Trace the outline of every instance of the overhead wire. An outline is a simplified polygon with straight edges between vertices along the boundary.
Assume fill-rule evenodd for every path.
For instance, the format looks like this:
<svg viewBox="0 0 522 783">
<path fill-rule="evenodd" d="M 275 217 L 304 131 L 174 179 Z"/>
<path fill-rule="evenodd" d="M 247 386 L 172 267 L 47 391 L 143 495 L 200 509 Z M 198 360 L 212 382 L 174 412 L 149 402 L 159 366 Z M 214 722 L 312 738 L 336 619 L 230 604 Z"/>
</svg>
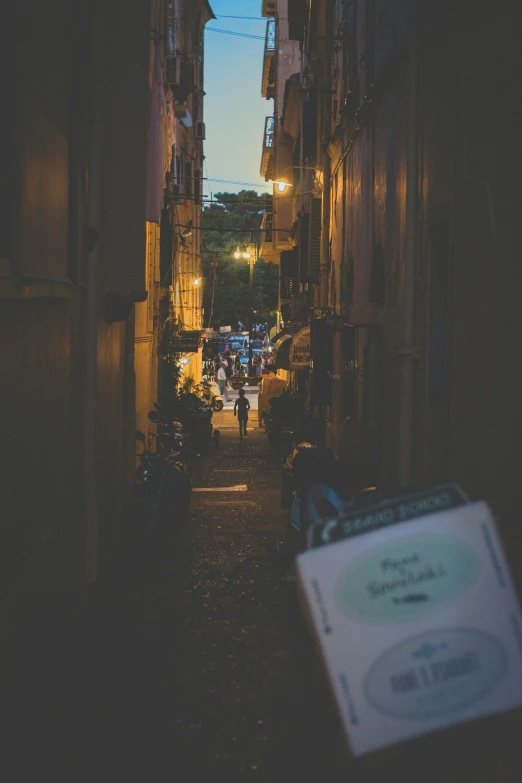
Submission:
<svg viewBox="0 0 522 783">
<path fill-rule="evenodd" d="M 207 26 L 206 31 L 213 32 L 241 37 L 251 39 L 261 40 L 265 40 L 265 36 L 253 35 L 255 34 L 242 33 L 233 31 L 223 30 L 215 28 L 208 28 Z"/>
<path fill-rule="evenodd" d="M 241 16 L 235 16 L 218 14 L 216 17 L 217 19 L 222 18 L 239 19 L 252 20 L 261 21 L 265 21 L 266 17 Z"/>
<path fill-rule="evenodd" d="M 207 181 L 233 185 L 242 185 L 252 187 L 258 189 L 263 188 L 267 188 L 267 185 L 265 183 L 264 185 L 252 183 L 238 181 L 234 181 L 212 178 L 207 178 Z"/>
</svg>

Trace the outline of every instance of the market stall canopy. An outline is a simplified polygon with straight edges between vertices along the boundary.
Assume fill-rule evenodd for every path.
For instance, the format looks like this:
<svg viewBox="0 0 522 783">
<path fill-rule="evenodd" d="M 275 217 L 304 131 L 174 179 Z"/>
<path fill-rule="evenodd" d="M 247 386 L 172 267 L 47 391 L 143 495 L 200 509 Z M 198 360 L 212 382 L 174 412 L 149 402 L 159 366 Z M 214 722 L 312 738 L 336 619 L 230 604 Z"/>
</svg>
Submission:
<svg viewBox="0 0 522 783">
<path fill-rule="evenodd" d="M 293 338 L 291 342 L 289 354 L 290 370 L 297 371 L 309 368 L 311 355 L 310 352 L 310 326 L 306 326 L 299 331 Z"/>
<path fill-rule="evenodd" d="M 272 363 L 276 369 L 280 369 L 289 370 L 290 368 L 289 353 L 292 340 L 292 335 L 288 334 L 282 334 L 276 341 L 273 349 L 272 358 Z"/>
</svg>

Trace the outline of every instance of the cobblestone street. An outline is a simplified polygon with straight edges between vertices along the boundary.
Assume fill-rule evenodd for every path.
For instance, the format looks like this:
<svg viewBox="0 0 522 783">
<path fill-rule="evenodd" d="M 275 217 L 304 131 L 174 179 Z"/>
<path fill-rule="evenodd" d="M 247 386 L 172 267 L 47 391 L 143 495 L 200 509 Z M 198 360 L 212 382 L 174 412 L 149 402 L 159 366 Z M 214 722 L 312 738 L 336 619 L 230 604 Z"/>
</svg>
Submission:
<svg viewBox="0 0 522 783">
<path fill-rule="evenodd" d="M 275 551 L 284 536 L 287 514 L 280 506 L 279 467 L 253 411 L 248 437 L 241 442 L 233 414 L 226 410 L 213 418 L 222 435 L 220 450 L 208 456 L 195 474 L 191 515 L 159 550 L 140 552 L 131 571 L 121 571 L 121 582 L 100 596 L 80 623 L 54 629 L 42 618 L 46 632 L 26 640 L 25 652 L 10 674 L 2 705 L 8 715 L 2 780 L 8 783 L 29 783 L 45 769 L 49 779 L 71 783 L 142 781 L 146 783 L 255 780 L 271 783 L 291 781 L 381 781 L 385 772 L 348 763 L 330 697 L 291 588 L 285 585 Z M 515 783 L 517 765 L 502 762 L 485 729 L 483 746 L 477 745 L 477 734 L 456 733 L 442 755 L 422 775 L 432 782 Z M 416 780 L 422 752 L 386 760 L 386 769 L 406 781 Z M 497 740 L 508 739 L 513 725 L 498 728 Z"/>
<path fill-rule="evenodd" d="M 220 779 L 234 779 L 240 774 L 255 774 L 257 779 L 269 781 L 290 780 L 316 769 L 318 777 L 324 771 L 326 747 L 317 755 L 314 735 L 329 717 L 328 707 L 315 715 L 312 706 L 326 693 L 315 693 L 318 683 L 305 684 L 306 667 L 311 665 L 307 638 L 303 637 L 291 599 L 286 594 L 273 552 L 277 541 L 283 538 L 287 513 L 280 508 L 279 469 L 271 457 L 263 429 L 251 429 L 245 441 L 239 442 L 236 420 L 227 412 L 214 419 L 221 432 L 221 452 L 204 462 L 199 484 L 212 492 L 195 492 L 193 503 L 194 566 L 181 598 L 178 620 L 184 641 L 180 670 L 182 674 L 177 702 L 177 734 L 181 755 L 184 780 L 199 780 L 214 776 Z M 247 485 L 248 491 L 217 491 L 235 485 Z"/>
</svg>

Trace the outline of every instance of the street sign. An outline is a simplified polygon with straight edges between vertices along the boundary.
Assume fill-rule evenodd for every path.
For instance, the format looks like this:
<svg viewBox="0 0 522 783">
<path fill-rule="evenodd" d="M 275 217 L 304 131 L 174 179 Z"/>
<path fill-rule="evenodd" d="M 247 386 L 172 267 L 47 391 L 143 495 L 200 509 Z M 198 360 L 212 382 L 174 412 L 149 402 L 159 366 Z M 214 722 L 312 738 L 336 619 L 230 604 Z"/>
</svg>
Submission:
<svg viewBox="0 0 522 783">
<path fill-rule="evenodd" d="M 201 331 L 182 331 L 175 336 L 174 341 L 174 353 L 194 353 L 198 352 L 201 338 Z"/>
<path fill-rule="evenodd" d="M 339 516 L 318 522 L 310 526 L 307 533 L 307 541 L 308 549 L 326 545 L 356 535 L 371 532 L 379 528 L 440 511 L 467 503 L 469 499 L 460 487 L 455 482 L 443 485 L 436 486 L 427 491 L 409 494 L 398 498 L 384 500 L 380 503 L 366 507 L 347 511 Z"/>
<path fill-rule="evenodd" d="M 473 502 L 374 530 L 307 551 L 297 557 L 297 580 L 300 597 L 315 633 L 340 714 L 346 737 L 354 756 L 361 756 L 388 746 L 469 721 L 522 706 L 522 626 L 520 609 L 491 511 L 485 502 Z"/>
<path fill-rule="evenodd" d="M 219 332 L 221 333 L 225 333 L 233 331 L 231 326 L 220 326 L 219 328 Z"/>
</svg>

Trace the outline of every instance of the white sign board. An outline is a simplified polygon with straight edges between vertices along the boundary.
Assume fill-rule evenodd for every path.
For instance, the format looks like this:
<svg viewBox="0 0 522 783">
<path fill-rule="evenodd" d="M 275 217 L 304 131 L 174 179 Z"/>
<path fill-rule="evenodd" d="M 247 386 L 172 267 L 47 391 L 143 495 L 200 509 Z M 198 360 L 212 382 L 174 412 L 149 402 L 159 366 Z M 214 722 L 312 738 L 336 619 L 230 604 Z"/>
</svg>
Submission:
<svg viewBox="0 0 522 783">
<path fill-rule="evenodd" d="M 231 326 L 220 326 L 219 328 L 219 332 L 221 333 L 225 333 L 233 331 Z"/>
<path fill-rule="evenodd" d="M 310 349 L 310 327 L 303 327 L 293 338 L 291 344 L 289 353 L 290 369 L 293 370 L 298 370 L 307 369 L 310 365 L 311 356 Z"/>
<path fill-rule="evenodd" d="M 477 502 L 432 514 L 344 540 L 302 553 L 296 561 L 299 590 L 315 630 L 350 748 L 356 757 L 436 730 L 522 705 L 522 627 L 520 610 L 491 512 L 486 502 Z"/>
</svg>

